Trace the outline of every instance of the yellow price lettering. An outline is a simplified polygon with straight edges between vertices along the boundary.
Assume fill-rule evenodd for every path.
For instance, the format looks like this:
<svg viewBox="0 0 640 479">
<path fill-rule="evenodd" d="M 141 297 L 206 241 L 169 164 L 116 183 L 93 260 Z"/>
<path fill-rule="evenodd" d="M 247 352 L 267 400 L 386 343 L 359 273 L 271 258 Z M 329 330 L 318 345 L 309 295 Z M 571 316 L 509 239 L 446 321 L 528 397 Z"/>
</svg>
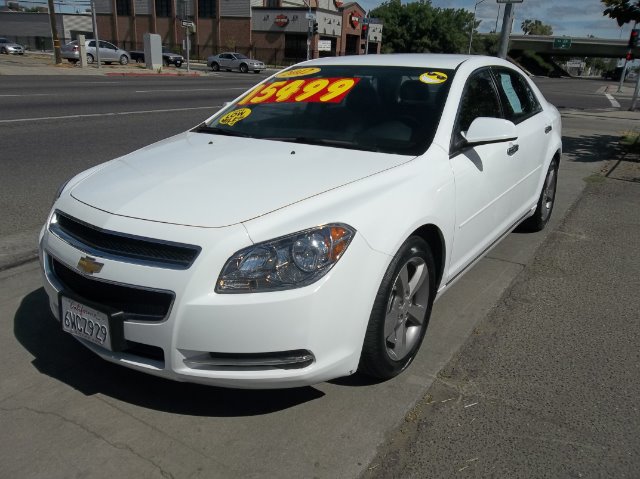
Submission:
<svg viewBox="0 0 640 479">
<path fill-rule="evenodd" d="M 328 86 L 327 91 L 328 93 L 320 97 L 320 101 L 325 102 L 329 101 L 339 96 L 348 91 L 353 87 L 355 83 L 355 79 L 342 79 L 333 82 Z"/>
<path fill-rule="evenodd" d="M 301 86 L 305 83 L 305 80 L 296 80 L 289 83 L 278 90 L 276 94 L 276 102 L 283 102 L 288 100 L 288 99 L 299 91 Z"/>
<path fill-rule="evenodd" d="M 325 79 L 317 79 L 319 80 L 314 80 L 305 85 L 303 89 L 303 93 L 295 97 L 295 101 L 299 102 L 313 96 L 321 91 L 329 84 L 329 80 Z"/>
<path fill-rule="evenodd" d="M 260 92 L 260 91 L 263 87 L 263 85 L 259 85 L 255 87 L 254 87 L 248 94 L 237 103 L 237 105 L 244 105 L 248 103 L 256 94 Z"/>
<path fill-rule="evenodd" d="M 248 101 L 253 104 L 261 103 L 267 100 L 277 93 L 279 87 L 287 83 L 286 81 L 281 81 L 279 82 L 275 82 L 264 87 L 259 93 Z"/>
</svg>

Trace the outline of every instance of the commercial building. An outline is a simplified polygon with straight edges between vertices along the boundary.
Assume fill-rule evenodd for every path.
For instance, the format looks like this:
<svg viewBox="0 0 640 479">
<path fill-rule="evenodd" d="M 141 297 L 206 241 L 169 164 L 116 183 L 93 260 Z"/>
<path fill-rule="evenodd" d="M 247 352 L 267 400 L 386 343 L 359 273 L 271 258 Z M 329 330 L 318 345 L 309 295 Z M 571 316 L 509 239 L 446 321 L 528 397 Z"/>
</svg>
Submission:
<svg viewBox="0 0 640 479">
<path fill-rule="evenodd" d="M 286 65 L 306 59 L 308 52 L 310 57 L 379 53 L 382 39 L 382 24 L 378 22 L 368 23 L 365 12 L 357 2 L 344 3 L 337 0 L 94 0 L 99 37 L 127 50 L 143 49 L 144 33 L 155 33 L 161 36 L 163 44 L 177 51 L 184 49 L 186 35 L 191 34 L 191 57 L 203 59 L 212 54 L 224 51 L 238 51 L 262 60 L 269 64 Z M 1 34 L 35 49 L 50 49 L 52 45 L 48 13 L 0 12 Z M 91 11 L 70 15 L 56 14 L 61 44 L 74 39 L 79 33 L 92 37 Z M 192 22 L 193 28 L 186 26 Z"/>
</svg>

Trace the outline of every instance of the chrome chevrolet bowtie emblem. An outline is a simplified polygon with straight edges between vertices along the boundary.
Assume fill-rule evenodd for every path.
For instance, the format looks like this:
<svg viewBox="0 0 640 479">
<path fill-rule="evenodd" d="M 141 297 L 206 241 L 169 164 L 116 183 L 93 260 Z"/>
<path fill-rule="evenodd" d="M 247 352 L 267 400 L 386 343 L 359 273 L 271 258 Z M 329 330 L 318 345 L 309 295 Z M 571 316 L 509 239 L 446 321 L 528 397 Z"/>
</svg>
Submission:
<svg viewBox="0 0 640 479">
<path fill-rule="evenodd" d="M 87 256 L 80 258 L 80 259 L 76 267 L 81 271 L 87 274 L 91 275 L 95 273 L 99 273 L 105 264 L 98 262 L 94 258 Z"/>
</svg>

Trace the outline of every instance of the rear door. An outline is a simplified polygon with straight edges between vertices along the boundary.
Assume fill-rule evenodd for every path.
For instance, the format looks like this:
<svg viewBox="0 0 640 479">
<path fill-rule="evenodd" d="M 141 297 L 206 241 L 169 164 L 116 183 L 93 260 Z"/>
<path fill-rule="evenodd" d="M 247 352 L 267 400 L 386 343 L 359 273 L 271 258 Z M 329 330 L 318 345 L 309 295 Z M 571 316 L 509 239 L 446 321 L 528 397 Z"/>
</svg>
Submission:
<svg viewBox="0 0 640 479">
<path fill-rule="evenodd" d="M 514 142 L 517 149 L 511 157 L 511 167 L 514 171 L 513 210 L 512 217 L 514 221 L 534 204 L 536 204 L 539 193 L 537 189 L 544 174 L 543 168 L 551 130 L 551 122 L 544 113 L 539 101 L 523 76 L 517 71 L 502 67 L 492 67 L 504 109 L 505 117 L 516 125 L 519 138 Z"/>
</svg>

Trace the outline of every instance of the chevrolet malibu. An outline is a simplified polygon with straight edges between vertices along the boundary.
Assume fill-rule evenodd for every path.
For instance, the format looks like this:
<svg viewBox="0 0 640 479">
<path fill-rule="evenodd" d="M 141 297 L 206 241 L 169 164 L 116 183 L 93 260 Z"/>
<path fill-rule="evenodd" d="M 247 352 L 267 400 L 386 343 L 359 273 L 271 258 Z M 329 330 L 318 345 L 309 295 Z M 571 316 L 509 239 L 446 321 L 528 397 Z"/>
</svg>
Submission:
<svg viewBox="0 0 640 479">
<path fill-rule="evenodd" d="M 516 226 L 535 232 L 545 227 L 553 209 L 561 150 L 560 114 L 520 70 L 501 59 L 477 56 L 410 54 L 328 58 L 302 63 L 273 75 L 191 130 L 80 173 L 61 187 L 40 237 L 40 258 L 51 309 L 62 329 L 107 361 L 173 380 L 239 388 L 274 388 L 307 385 L 359 372 L 379 379 L 392 378 L 410 366 L 425 336 L 433 302 Z"/>
</svg>

